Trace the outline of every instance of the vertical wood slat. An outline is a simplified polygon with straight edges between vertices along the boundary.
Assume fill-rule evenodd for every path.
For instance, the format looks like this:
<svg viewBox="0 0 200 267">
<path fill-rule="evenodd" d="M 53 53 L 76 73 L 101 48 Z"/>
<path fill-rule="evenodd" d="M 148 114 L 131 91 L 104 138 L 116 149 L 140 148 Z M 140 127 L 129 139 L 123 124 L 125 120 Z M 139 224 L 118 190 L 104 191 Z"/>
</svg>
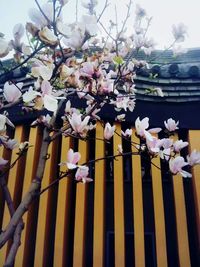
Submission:
<svg viewBox="0 0 200 267">
<path fill-rule="evenodd" d="M 192 182 L 193 190 L 194 194 L 195 206 L 195 212 L 197 224 L 198 238 L 198 248 L 200 252 L 200 165 L 197 165 L 192 168 L 192 175 L 193 173 Z M 200 130 L 189 130 L 188 139 L 188 140 L 190 147 L 190 152 L 195 149 L 199 151 L 200 149 Z"/>
<path fill-rule="evenodd" d="M 153 198 L 154 208 L 155 228 L 156 247 L 157 261 L 157 266 L 160 267 L 167 267 L 168 265 L 167 257 L 166 238 L 165 220 L 164 209 L 163 197 L 162 182 L 160 166 L 160 158 L 157 157 L 152 159 L 151 172 L 152 170 L 152 178 Z"/>
<path fill-rule="evenodd" d="M 54 265 L 52 266 L 61 267 L 65 267 L 66 265 L 66 260 L 69 255 L 69 249 L 68 244 L 70 231 L 69 227 L 70 219 L 70 204 L 72 201 L 70 195 L 71 197 L 72 183 L 72 177 L 65 177 L 64 179 L 59 182 L 58 197 L 57 205 L 56 226 L 55 232 L 54 255 Z M 70 148 L 70 146 L 72 142 L 71 138 L 67 137 L 69 138 L 62 137 L 61 160 L 59 161 L 64 162 L 65 162 L 67 158 L 67 152 Z M 67 168 L 63 165 L 60 166 L 60 171 L 62 172 L 66 172 Z"/>
<path fill-rule="evenodd" d="M 95 180 L 94 203 L 94 226 L 93 259 L 93 266 L 98 267 L 104 267 L 105 265 L 105 229 L 105 162 L 106 161 L 102 160 L 95 163 Z M 103 132 L 104 130 L 100 123 L 97 123 L 96 130 L 96 138 L 95 151 L 95 159 L 105 157 L 105 146 L 103 142 L 101 141 L 104 137 L 103 136 Z"/>
<path fill-rule="evenodd" d="M 174 200 L 175 206 L 176 229 L 177 233 L 178 253 L 179 263 L 180 267 L 189 267 L 191 266 L 189 249 L 188 232 L 187 227 L 186 210 L 184 194 L 183 181 L 184 178 L 181 175 L 177 174 L 172 177 L 173 185 Z M 174 140 L 178 139 L 177 135 L 175 135 Z"/>
<path fill-rule="evenodd" d="M 132 167 L 133 199 L 133 207 L 134 229 L 134 237 L 135 263 L 135 267 L 145 267 L 145 252 L 144 231 L 144 225 L 143 204 L 143 198 L 142 181 L 141 164 L 141 160 L 140 155 L 133 155 L 132 158 Z M 140 143 L 140 139 L 135 136 L 135 131 L 133 128 L 133 133 L 131 139 L 132 142 L 138 144 Z M 132 147 L 132 152 L 138 152 L 138 151 L 134 145 Z"/>
<path fill-rule="evenodd" d="M 51 194 L 50 189 L 42 195 L 40 196 L 39 209 L 38 219 L 37 226 L 37 233 L 36 240 L 35 257 L 34 266 L 37 267 L 41 265 L 41 263 L 43 267 L 48 266 L 48 258 L 49 247 L 48 238 L 51 234 L 49 231 L 49 227 L 48 227 L 51 223 L 51 218 L 49 212 L 51 200 Z M 42 189 L 48 186 L 54 180 L 56 176 L 57 164 L 57 155 L 58 139 L 57 139 L 52 143 L 50 143 L 48 150 L 50 157 L 46 162 L 45 170 L 42 182 Z"/>
<path fill-rule="evenodd" d="M 115 234 L 114 232 L 115 248 L 115 267 L 125 267 L 125 233 L 124 212 L 124 199 L 123 168 L 123 164 L 122 157 L 120 157 L 116 159 L 118 160 L 114 160 L 114 228 Z M 120 143 L 121 145 L 121 126 L 120 124 L 116 124 L 116 131 L 118 134 L 115 133 L 113 139 L 113 153 L 116 154 L 117 148 Z"/>
<path fill-rule="evenodd" d="M 38 128 L 31 128 L 29 138 L 29 144 L 34 146 L 30 147 L 27 153 L 27 159 L 25 169 L 24 182 L 23 187 L 22 200 L 24 196 L 27 193 L 32 180 L 34 174 L 36 170 L 37 163 L 37 159 L 40 151 L 40 147 L 36 145 L 41 137 L 41 136 L 40 132 Z M 18 250 L 16 257 L 15 264 L 16 267 L 20 266 L 27 267 L 23 262 L 26 255 L 27 250 L 31 249 L 30 248 L 26 246 L 26 242 L 25 241 L 29 231 L 30 224 L 26 223 L 28 222 L 28 215 L 29 211 L 28 211 L 24 214 L 23 218 L 24 224 L 25 222 L 25 227 L 23 231 L 22 232 L 21 241 L 21 245 Z"/>
<path fill-rule="evenodd" d="M 17 173 L 19 168 L 23 168 L 20 161 L 19 159 L 12 169 L 9 174 L 8 181 L 7 185 L 10 192 L 11 197 L 14 202 L 14 196 L 19 190 L 17 182 L 19 178 L 22 179 L 24 178 L 22 177 L 18 177 L 18 173 Z M 8 252 L 8 247 L 9 249 L 8 241 L 0 251 L 0 266 L 2 266 L 6 259 L 6 255 Z M 9 222 L 10 220 L 10 214 L 6 203 L 4 211 L 2 228 L 4 229 Z M 20 142 L 23 138 L 23 127 L 21 126 L 17 126 L 15 130 L 15 136 L 14 138 Z M 12 150 L 11 164 L 17 159 L 18 155 L 16 154 L 17 150 Z M 0 155 L 1 158 L 3 156 L 1 155 Z"/>
<path fill-rule="evenodd" d="M 88 184 L 78 183 L 77 182 L 76 195 L 76 200 L 75 217 L 74 238 L 74 243 L 73 262 L 73 266 L 76 267 L 81 267 L 85 266 L 85 250 L 86 228 L 86 218 L 87 202 L 87 198 Z M 81 159 L 79 163 L 80 164 L 82 164 L 87 161 L 87 143 L 83 141 L 79 140 L 79 147 L 78 151 L 81 153 Z"/>
</svg>

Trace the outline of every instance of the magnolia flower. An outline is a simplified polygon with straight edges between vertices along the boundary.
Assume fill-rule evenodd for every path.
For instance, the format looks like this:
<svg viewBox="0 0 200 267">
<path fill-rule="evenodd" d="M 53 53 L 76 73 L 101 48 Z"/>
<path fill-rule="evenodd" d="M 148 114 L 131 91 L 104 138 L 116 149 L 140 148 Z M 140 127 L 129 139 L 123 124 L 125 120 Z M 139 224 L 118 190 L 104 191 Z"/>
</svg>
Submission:
<svg viewBox="0 0 200 267">
<path fill-rule="evenodd" d="M 16 85 L 12 83 L 13 84 L 9 84 L 9 82 L 6 82 L 4 85 L 3 93 L 5 98 L 7 102 L 12 103 L 16 101 L 20 98 L 22 94 L 20 90 L 22 89 L 23 85 L 23 83 L 21 82 L 16 84 Z"/>
<path fill-rule="evenodd" d="M 28 103 L 34 100 L 37 96 L 41 96 L 42 95 L 38 92 L 32 89 L 34 88 L 31 86 L 30 86 L 27 92 L 24 93 L 22 97 L 23 98 L 23 102 Z"/>
<path fill-rule="evenodd" d="M 15 128 L 15 127 L 11 121 L 4 115 L 0 114 L 0 133 L 3 132 L 7 131 L 6 130 L 6 124 L 7 124 L 13 128 Z"/>
<path fill-rule="evenodd" d="M 78 152 L 74 152 L 73 149 L 70 148 L 67 153 L 67 162 L 63 163 L 60 164 L 66 164 L 68 169 L 74 169 L 78 167 L 76 164 L 77 164 L 81 157 L 81 154 Z"/>
<path fill-rule="evenodd" d="M 58 101 L 54 96 L 45 94 L 43 100 L 44 104 L 44 108 L 45 108 L 49 111 L 55 112 L 57 110 L 58 106 Z"/>
<path fill-rule="evenodd" d="M 200 164 L 200 152 L 195 150 L 193 150 L 191 154 L 187 156 L 187 161 L 190 166 L 193 166 L 197 164 Z"/>
<path fill-rule="evenodd" d="M 4 146 L 8 149 L 12 150 L 18 146 L 18 142 L 14 139 L 9 139 L 8 141 L 4 142 Z"/>
<path fill-rule="evenodd" d="M 69 76 L 73 74 L 75 70 L 73 67 L 69 67 L 64 64 L 63 64 L 60 71 L 60 77 L 62 81 L 66 81 Z"/>
<path fill-rule="evenodd" d="M 121 146 L 121 144 L 118 144 L 118 149 L 117 150 L 119 154 L 123 154 L 122 144 Z"/>
<path fill-rule="evenodd" d="M 80 134 L 80 136 L 84 137 L 89 129 L 88 123 L 90 119 L 90 116 L 86 116 L 83 120 L 82 122 L 82 115 L 80 114 L 73 113 L 71 117 L 70 119 L 69 117 L 69 121 L 73 129 L 76 133 Z"/>
<path fill-rule="evenodd" d="M 56 36 L 47 26 L 45 27 L 41 30 L 39 32 L 39 36 L 42 41 L 46 44 L 49 45 L 53 45 L 53 46 L 57 45 L 58 41 Z"/>
<path fill-rule="evenodd" d="M 106 80 L 102 80 L 99 84 L 98 92 L 102 94 L 111 93 L 114 91 L 114 81 L 110 79 Z"/>
<path fill-rule="evenodd" d="M 104 133 L 104 137 L 106 140 L 110 140 L 111 138 L 114 134 L 114 133 L 116 126 L 115 125 L 113 126 L 109 125 L 111 124 L 107 122 L 105 126 Z"/>
<path fill-rule="evenodd" d="M 21 152 L 28 149 L 29 145 L 29 143 L 30 142 L 27 141 L 23 142 L 19 144 L 19 148 L 20 152 Z"/>
<path fill-rule="evenodd" d="M 79 166 L 76 172 L 75 177 L 76 181 L 82 181 L 84 183 L 93 181 L 92 180 L 92 179 L 88 177 L 89 172 L 89 168 L 86 166 Z"/>
<path fill-rule="evenodd" d="M 132 129 L 126 129 L 124 133 L 121 129 L 121 131 L 122 135 L 126 137 L 131 137 L 132 133 Z"/>
<path fill-rule="evenodd" d="M 43 80 L 41 86 L 42 96 L 47 95 L 51 95 L 52 91 L 52 87 L 49 81 L 45 80 Z"/>
<path fill-rule="evenodd" d="M 8 162 L 9 161 L 2 158 L 0 158 L 0 169 L 1 171 Z"/>
<path fill-rule="evenodd" d="M 31 72 L 32 75 L 37 78 L 40 77 L 42 77 L 43 80 L 50 80 L 52 76 L 53 72 L 53 65 L 51 64 L 47 66 L 46 65 L 36 66 L 37 67 L 32 67 Z"/>
<path fill-rule="evenodd" d="M 68 24 L 64 24 L 61 19 L 57 19 L 56 26 L 59 33 L 66 37 L 70 37 L 71 33 L 71 29 L 69 25 Z"/>
<path fill-rule="evenodd" d="M 160 149 L 160 148 L 162 145 L 162 140 L 159 139 L 155 137 L 152 137 L 152 140 L 149 140 L 147 137 L 146 144 L 147 142 L 147 147 L 150 153 L 159 153 Z"/>
<path fill-rule="evenodd" d="M 31 55 L 31 51 L 32 53 L 31 48 L 31 47 L 24 44 L 23 43 L 21 49 L 23 54 L 26 56 L 27 56 Z"/>
<path fill-rule="evenodd" d="M 161 128 L 154 128 L 147 130 L 149 131 L 145 130 L 149 127 L 149 119 L 150 118 L 146 117 L 140 121 L 140 118 L 138 117 L 135 122 L 135 126 L 137 135 L 143 138 L 145 138 L 149 140 L 149 141 L 153 141 L 153 137 L 152 137 L 151 133 L 157 133 L 161 131 Z"/>
<path fill-rule="evenodd" d="M 5 57 L 9 53 L 11 49 L 8 42 L 7 42 L 2 38 L 0 36 L 0 58 Z"/>
<path fill-rule="evenodd" d="M 171 148 L 166 148 L 164 149 L 159 151 L 159 155 L 161 159 L 164 159 L 168 161 L 170 157 L 171 153 Z"/>
<path fill-rule="evenodd" d="M 179 121 L 175 122 L 176 121 L 171 118 L 167 120 L 167 122 L 165 121 L 164 120 L 164 124 L 166 128 L 169 132 L 175 131 L 175 130 L 179 128 L 177 127 L 179 123 Z"/>
<path fill-rule="evenodd" d="M 192 175 L 186 171 L 182 170 L 183 167 L 188 165 L 188 162 L 185 162 L 183 157 L 179 156 L 177 156 L 177 157 L 173 159 L 172 158 L 169 160 L 169 164 L 170 172 L 171 170 L 172 174 L 175 174 L 180 173 L 182 176 L 186 178 L 187 177 L 192 177 Z"/>
<path fill-rule="evenodd" d="M 162 147 L 165 149 L 171 148 L 173 144 L 174 140 L 169 138 L 165 138 L 161 139 L 162 141 Z"/>
<path fill-rule="evenodd" d="M 16 42 L 18 43 L 23 36 L 25 31 L 24 26 L 20 23 L 19 23 L 15 25 L 13 29 L 13 35 Z"/>
<path fill-rule="evenodd" d="M 120 122 L 125 120 L 125 116 L 127 115 L 123 114 L 119 114 L 121 115 L 116 115 L 118 116 L 114 119 L 117 121 L 121 121 Z"/>
<path fill-rule="evenodd" d="M 97 21 L 96 17 L 93 15 L 83 15 L 81 21 L 81 22 L 84 26 L 85 27 L 85 31 L 90 35 L 92 36 L 96 35 L 98 30 Z"/>
<path fill-rule="evenodd" d="M 75 24 L 70 25 L 71 30 L 70 35 L 68 38 L 64 38 L 63 41 L 67 46 L 73 49 L 79 49 L 83 44 L 83 42 L 85 34 L 85 28 L 83 24 L 77 23 Z"/>
<path fill-rule="evenodd" d="M 173 25 L 172 28 L 172 32 L 174 37 L 177 43 L 178 42 L 183 42 L 185 40 L 185 36 L 187 33 L 187 27 L 182 23 L 177 24 L 179 25 Z"/>
<path fill-rule="evenodd" d="M 29 11 L 29 16 L 33 23 L 40 29 L 48 25 L 49 21 L 53 22 L 53 5 L 50 3 L 45 3 L 41 8 L 43 12 L 46 16 L 47 17 L 45 18 L 44 16 L 37 8 L 31 8 Z M 48 20 L 46 19 L 48 18 Z"/>
<path fill-rule="evenodd" d="M 38 120 L 36 120 L 31 123 L 31 127 L 32 125 L 33 127 L 38 125 L 39 124 L 43 124 L 48 127 L 50 126 L 50 123 L 51 117 L 48 113 L 45 117 L 44 115 L 38 116 L 40 117 L 36 119 Z"/>
<path fill-rule="evenodd" d="M 176 152 L 180 152 L 181 149 L 187 146 L 188 146 L 189 143 L 187 142 L 183 142 L 182 140 L 178 140 L 176 141 L 175 141 L 173 145 L 175 153 Z"/>
<path fill-rule="evenodd" d="M 65 107 L 65 113 L 67 113 L 71 114 L 71 102 L 72 101 L 68 100 Z"/>
</svg>

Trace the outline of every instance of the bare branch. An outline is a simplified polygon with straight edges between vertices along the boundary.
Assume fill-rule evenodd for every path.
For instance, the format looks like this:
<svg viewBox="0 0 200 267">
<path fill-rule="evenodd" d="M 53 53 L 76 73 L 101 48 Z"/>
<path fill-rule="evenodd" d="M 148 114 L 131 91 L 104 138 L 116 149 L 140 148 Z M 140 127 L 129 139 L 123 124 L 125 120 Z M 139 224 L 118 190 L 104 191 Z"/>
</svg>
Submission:
<svg viewBox="0 0 200 267">
<path fill-rule="evenodd" d="M 103 8 L 98 18 L 97 17 L 97 21 L 98 23 L 104 13 L 106 9 L 109 5 L 108 0 L 106 0 Z"/>
</svg>

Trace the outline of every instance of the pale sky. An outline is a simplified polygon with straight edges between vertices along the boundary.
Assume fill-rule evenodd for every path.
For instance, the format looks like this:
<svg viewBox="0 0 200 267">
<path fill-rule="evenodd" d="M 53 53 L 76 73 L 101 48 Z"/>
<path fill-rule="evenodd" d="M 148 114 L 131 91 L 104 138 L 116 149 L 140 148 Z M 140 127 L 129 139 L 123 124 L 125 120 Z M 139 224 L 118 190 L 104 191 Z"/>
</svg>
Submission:
<svg viewBox="0 0 200 267">
<path fill-rule="evenodd" d="M 152 23 L 148 35 L 153 37 L 158 45 L 157 48 L 165 48 L 172 43 L 171 25 L 182 22 L 188 27 L 188 37 L 182 46 L 187 48 L 192 47 L 200 47 L 200 33 L 199 29 L 200 23 L 200 0 L 140 0 L 133 2 L 139 4 L 146 9 L 148 15 L 153 17 Z M 27 13 L 30 7 L 36 7 L 34 0 L 0 0 L 0 17 L 1 21 L 0 26 L 0 32 L 4 33 L 6 39 L 10 39 L 12 35 L 12 29 L 15 24 L 20 22 L 24 24 L 29 20 Z M 116 5 L 118 13 L 118 21 L 122 21 L 124 19 L 126 12 L 126 5 L 129 0 L 108 0 L 111 4 L 105 13 L 102 19 L 104 20 L 109 19 L 113 16 L 114 21 L 114 5 Z M 66 6 L 63 13 L 63 17 L 66 22 L 74 22 L 75 18 L 75 0 L 69 0 L 69 2 Z M 100 11 L 103 6 L 104 0 L 99 0 L 98 10 Z M 83 8 L 79 7 L 79 17 L 83 12 Z M 128 28 L 131 28 L 133 20 L 129 20 Z M 45 0 L 39 0 L 40 4 L 46 2 Z"/>
</svg>

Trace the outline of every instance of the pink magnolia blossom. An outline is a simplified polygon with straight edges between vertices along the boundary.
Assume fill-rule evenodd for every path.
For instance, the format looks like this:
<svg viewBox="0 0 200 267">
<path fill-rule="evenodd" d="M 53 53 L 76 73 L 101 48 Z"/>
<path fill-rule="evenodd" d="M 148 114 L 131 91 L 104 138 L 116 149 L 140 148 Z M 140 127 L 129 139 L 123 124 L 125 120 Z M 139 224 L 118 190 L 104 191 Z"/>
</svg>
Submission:
<svg viewBox="0 0 200 267">
<path fill-rule="evenodd" d="M 29 11 L 29 16 L 33 23 L 40 29 L 43 27 L 48 25 L 48 22 L 42 13 L 36 8 L 31 8 Z M 41 6 L 42 9 L 47 18 L 52 22 L 53 20 L 53 5 L 51 3 L 47 3 Z"/>
<path fill-rule="evenodd" d="M 197 164 L 200 164 L 200 152 L 195 150 L 193 150 L 191 154 L 187 156 L 187 161 L 190 166 L 193 166 Z"/>
<path fill-rule="evenodd" d="M 114 126 L 109 125 L 111 124 L 107 122 L 105 126 L 104 133 L 104 137 L 106 140 L 110 140 L 114 134 L 115 128 L 116 128 L 114 124 Z"/>
<path fill-rule="evenodd" d="M 93 181 L 92 180 L 92 179 L 88 177 L 89 172 L 89 168 L 86 166 L 79 166 L 76 172 L 75 177 L 76 181 L 82 181 L 84 183 Z"/>
<path fill-rule="evenodd" d="M 170 158 L 171 152 L 171 148 L 169 147 L 170 148 L 166 148 L 164 149 L 159 151 L 159 155 L 161 159 L 164 159 L 168 161 Z"/>
<path fill-rule="evenodd" d="M 180 156 L 176 156 L 178 157 L 172 159 L 172 157 L 169 161 L 169 165 L 170 171 L 173 173 L 171 174 L 176 174 L 180 173 L 182 176 L 186 178 L 187 177 L 192 177 L 192 176 L 189 172 L 182 170 L 183 167 L 188 165 L 190 163 L 186 162 L 185 162 L 184 158 Z"/>
<path fill-rule="evenodd" d="M 176 152 L 180 152 L 181 149 L 187 146 L 188 146 L 189 143 L 187 142 L 183 142 L 182 140 L 178 140 L 176 141 L 175 141 L 173 145 L 175 153 Z"/>
<path fill-rule="evenodd" d="M 150 153 L 157 153 L 159 152 L 162 145 L 162 140 L 159 139 L 155 137 L 152 137 L 152 140 L 149 140 L 147 137 L 146 144 L 147 142 L 147 147 Z"/>
<path fill-rule="evenodd" d="M 23 37 L 25 30 L 23 24 L 19 23 L 15 25 L 13 29 L 13 34 L 15 41 L 15 42 L 19 43 L 21 38 Z"/>
<path fill-rule="evenodd" d="M 9 82 L 6 82 L 4 85 L 3 93 L 5 98 L 7 102 L 12 103 L 16 101 L 20 98 L 22 94 L 21 91 L 20 91 L 23 86 L 23 83 L 21 82 L 16 84 L 16 85 L 12 83 L 10 85 Z"/>
<path fill-rule="evenodd" d="M 177 129 L 179 128 L 177 127 L 179 123 L 179 121 L 175 122 L 176 121 L 171 118 L 170 118 L 166 121 L 164 121 L 164 124 L 166 128 L 169 132 L 172 132 L 176 130 Z"/>
<path fill-rule="evenodd" d="M 70 119 L 69 117 L 69 121 L 73 129 L 76 133 L 80 134 L 80 136 L 85 137 L 87 132 L 89 129 L 89 125 L 88 125 L 90 118 L 90 116 L 86 116 L 82 121 L 82 115 L 80 114 L 73 113 L 71 117 Z"/>
<path fill-rule="evenodd" d="M 173 144 L 174 140 L 173 142 L 173 139 L 167 138 L 163 138 L 162 141 L 162 147 L 165 149 L 171 148 Z"/>
<path fill-rule="evenodd" d="M 70 169 L 74 169 L 78 167 L 76 164 L 77 164 L 81 157 L 81 154 L 78 152 L 74 152 L 73 149 L 70 148 L 67 154 L 67 160 L 66 164 L 69 170 Z"/>
<path fill-rule="evenodd" d="M 147 130 L 146 130 L 149 126 L 149 119 L 150 118 L 146 117 L 143 119 L 141 121 L 139 117 L 138 117 L 135 122 L 135 126 L 137 135 L 143 138 L 145 138 L 149 140 L 149 141 L 153 141 L 153 137 L 152 137 L 151 133 L 157 133 L 161 131 L 161 128 L 154 128 Z"/>
<path fill-rule="evenodd" d="M 121 131 L 122 135 L 126 137 L 131 137 L 132 133 L 132 129 L 126 129 L 124 133 L 121 129 Z"/>
<path fill-rule="evenodd" d="M 46 95 L 44 94 L 51 95 L 52 91 L 52 87 L 49 81 L 45 80 L 43 80 L 41 86 L 42 96 Z"/>
</svg>

